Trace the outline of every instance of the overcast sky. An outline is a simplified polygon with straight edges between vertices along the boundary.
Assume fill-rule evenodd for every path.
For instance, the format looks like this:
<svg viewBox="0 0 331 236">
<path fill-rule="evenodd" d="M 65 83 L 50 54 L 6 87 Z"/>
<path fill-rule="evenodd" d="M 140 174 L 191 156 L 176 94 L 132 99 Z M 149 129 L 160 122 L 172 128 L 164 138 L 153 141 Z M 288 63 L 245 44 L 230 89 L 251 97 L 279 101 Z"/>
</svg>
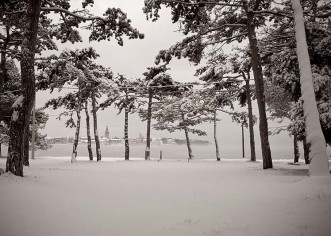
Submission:
<svg viewBox="0 0 331 236">
<path fill-rule="evenodd" d="M 101 15 L 109 7 L 117 7 L 122 9 L 132 21 L 132 26 L 145 34 L 145 38 L 142 40 L 137 39 L 133 40 L 124 39 L 124 47 L 119 46 L 115 40 L 89 43 L 86 32 L 82 32 L 84 42 L 75 44 L 68 43 L 64 44 L 58 44 L 59 52 L 66 48 L 73 49 L 82 48 L 91 46 L 101 55 L 97 62 L 107 67 L 111 67 L 114 73 L 124 74 L 128 77 L 141 77 L 146 68 L 154 65 L 155 56 L 162 49 L 166 49 L 184 37 L 176 30 L 179 28 L 171 23 L 171 17 L 168 10 L 164 9 L 161 12 L 161 18 L 156 22 L 147 21 L 142 9 L 144 0 L 97 0 L 91 11 L 96 15 Z M 108 110 L 98 112 L 99 135 L 104 135 L 105 128 L 109 125 L 110 137 L 123 137 L 124 114 L 117 115 L 116 109 L 106 109 Z M 220 146 L 229 146 L 240 145 L 241 139 L 241 127 L 231 122 L 231 119 L 226 115 L 220 114 L 218 116 L 223 120 L 219 122 L 218 133 Z M 194 74 L 197 67 L 192 65 L 185 59 L 180 60 L 174 60 L 170 65 L 171 70 L 170 73 L 174 80 L 180 81 L 191 82 L 197 80 Z M 46 110 L 51 116 L 44 132 L 51 137 L 74 136 L 74 129 L 66 128 L 64 124 L 64 120 L 59 121 L 54 118 L 60 111 Z M 146 137 L 146 124 L 141 122 L 137 115 L 131 115 L 129 123 L 129 137 L 138 137 L 139 133 Z M 287 134 L 284 133 L 278 136 L 270 138 L 271 146 L 280 146 L 286 148 L 291 148 L 291 141 Z M 47 92 L 39 92 L 37 95 L 37 107 L 42 107 L 47 99 L 60 95 L 57 93 L 51 95 Z M 152 131 L 152 137 L 173 137 L 184 138 L 184 132 L 169 134 L 168 132 Z M 212 123 L 199 126 L 203 129 L 208 132 L 208 136 L 200 138 L 212 141 L 213 137 L 212 129 L 214 129 Z M 257 151 L 260 150 L 258 127 L 256 124 L 255 132 Z M 85 121 L 85 117 L 82 115 L 82 124 L 81 136 L 86 136 Z M 80 6 L 81 1 L 73 0 L 72 5 L 74 9 Z M 254 102 L 253 112 L 257 115 L 258 113 L 256 104 Z M 270 127 L 279 126 L 276 122 L 272 121 L 269 125 Z M 245 130 L 246 134 L 246 140 L 248 146 L 248 130 Z M 199 138 L 198 136 L 191 135 L 192 138 Z"/>
</svg>

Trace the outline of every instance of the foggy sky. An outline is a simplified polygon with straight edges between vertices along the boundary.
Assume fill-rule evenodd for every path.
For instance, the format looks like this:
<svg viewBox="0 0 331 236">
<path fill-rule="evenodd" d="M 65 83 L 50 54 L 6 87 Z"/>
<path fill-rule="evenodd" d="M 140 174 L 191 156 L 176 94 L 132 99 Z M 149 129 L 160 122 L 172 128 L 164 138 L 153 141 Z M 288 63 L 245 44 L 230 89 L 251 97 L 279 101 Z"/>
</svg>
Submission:
<svg viewBox="0 0 331 236">
<path fill-rule="evenodd" d="M 144 0 L 98 0 L 90 11 L 97 15 L 101 15 L 109 7 L 119 7 L 125 12 L 132 21 L 132 26 L 136 28 L 141 32 L 145 34 L 145 38 L 142 40 L 137 39 L 133 40 L 124 39 L 124 47 L 120 47 L 115 40 L 88 43 L 88 35 L 86 31 L 81 31 L 84 43 L 74 43 L 58 44 L 59 52 L 46 52 L 45 55 L 56 53 L 60 53 L 64 48 L 77 49 L 92 46 L 101 57 L 96 62 L 111 68 L 114 74 L 120 73 L 125 75 L 130 78 L 134 78 L 141 77 L 143 72 L 145 72 L 147 67 L 154 66 L 155 55 L 162 49 L 166 49 L 184 37 L 178 31 L 178 26 L 171 23 L 171 17 L 168 10 L 164 9 L 161 12 L 161 18 L 156 22 L 147 21 L 145 16 L 142 11 L 143 4 Z M 104 111 L 99 111 L 98 116 L 99 134 L 103 137 L 106 126 L 109 126 L 110 134 L 111 137 L 124 137 L 124 114 L 117 115 L 117 110 L 113 108 L 109 108 Z M 241 127 L 231 122 L 231 118 L 226 115 L 219 113 L 221 120 L 218 125 L 218 140 L 221 148 L 225 146 L 236 146 L 241 147 Z M 195 71 L 198 67 L 191 65 L 186 59 L 178 60 L 174 59 L 170 64 L 170 73 L 175 81 L 188 82 L 196 81 L 198 79 L 194 75 Z M 55 119 L 60 110 L 54 110 L 48 109 L 47 113 L 51 116 L 43 133 L 47 133 L 49 137 L 53 137 L 74 136 L 74 129 L 66 128 L 64 124 L 66 119 L 60 121 Z M 146 137 L 146 124 L 141 122 L 137 115 L 131 115 L 129 118 L 129 137 L 138 137 L 139 133 Z M 271 149 L 275 146 L 280 146 L 286 148 L 291 148 L 292 144 L 291 140 L 286 132 L 277 136 L 270 137 Z M 152 137 L 168 137 L 185 138 L 183 132 L 169 133 L 165 131 L 152 131 Z M 52 95 L 47 92 L 38 92 L 37 97 L 37 107 L 41 107 L 49 98 L 58 96 L 59 92 Z M 199 137 L 194 134 L 189 137 L 193 138 L 207 139 L 213 141 L 212 123 L 199 126 L 208 133 L 208 137 Z M 257 152 L 260 152 L 260 145 L 258 129 L 258 125 L 255 125 L 255 135 Z M 82 123 L 81 136 L 86 136 L 85 121 L 85 117 L 82 112 Z M 71 1 L 74 9 L 82 2 L 80 0 Z M 269 127 L 280 126 L 274 121 L 270 121 Z M 253 110 L 254 114 L 258 115 L 256 103 L 254 103 Z M 248 130 L 245 128 L 246 142 L 248 148 Z M 61 94 L 70 91 L 64 90 Z"/>
</svg>

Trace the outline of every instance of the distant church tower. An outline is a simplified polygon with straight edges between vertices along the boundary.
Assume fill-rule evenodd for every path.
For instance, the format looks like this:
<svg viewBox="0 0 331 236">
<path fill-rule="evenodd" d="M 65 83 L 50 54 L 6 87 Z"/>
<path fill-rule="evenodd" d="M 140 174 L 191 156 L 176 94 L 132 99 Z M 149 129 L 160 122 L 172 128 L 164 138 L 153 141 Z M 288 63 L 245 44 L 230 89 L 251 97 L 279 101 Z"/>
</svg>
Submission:
<svg viewBox="0 0 331 236">
<path fill-rule="evenodd" d="M 106 126 L 105 137 L 105 138 L 109 139 L 109 133 L 108 126 Z"/>
</svg>

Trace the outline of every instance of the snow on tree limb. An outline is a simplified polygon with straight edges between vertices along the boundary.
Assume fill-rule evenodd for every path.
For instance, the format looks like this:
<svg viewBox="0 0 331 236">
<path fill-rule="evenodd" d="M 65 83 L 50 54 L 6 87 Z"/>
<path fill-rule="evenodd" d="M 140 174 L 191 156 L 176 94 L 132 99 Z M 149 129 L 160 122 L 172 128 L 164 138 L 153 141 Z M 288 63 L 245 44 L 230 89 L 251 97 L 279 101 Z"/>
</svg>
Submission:
<svg viewBox="0 0 331 236">
<path fill-rule="evenodd" d="M 17 108 L 22 107 L 23 103 L 24 97 L 23 95 L 20 95 L 16 100 L 12 106 L 12 108 L 16 109 Z"/>
</svg>

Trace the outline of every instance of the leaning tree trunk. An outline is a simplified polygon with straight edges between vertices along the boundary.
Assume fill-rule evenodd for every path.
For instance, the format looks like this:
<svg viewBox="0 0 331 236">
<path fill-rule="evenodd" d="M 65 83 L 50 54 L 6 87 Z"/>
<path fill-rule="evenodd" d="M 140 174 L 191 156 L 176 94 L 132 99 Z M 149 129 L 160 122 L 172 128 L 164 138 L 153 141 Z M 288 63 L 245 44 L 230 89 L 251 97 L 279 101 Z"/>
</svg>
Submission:
<svg viewBox="0 0 331 236">
<path fill-rule="evenodd" d="M 79 107 L 77 111 L 76 110 L 77 116 L 77 120 L 75 136 L 73 147 L 72 157 L 71 159 L 71 163 L 77 162 L 76 161 L 77 155 L 77 149 L 79 138 L 80 129 L 81 117 L 80 113 L 81 109 L 79 104 Z"/>
<path fill-rule="evenodd" d="M 217 110 L 215 107 L 214 114 L 214 120 L 213 118 L 214 124 L 214 138 L 216 153 L 216 157 L 217 161 L 220 161 L 219 146 L 218 147 L 217 132 Z"/>
<path fill-rule="evenodd" d="M 128 107 L 125 107 L 125 119 L 124 130 L 125 146 L 125 160 L 129 160 L 129 145 L 128 128 L 128 124 L 129 126 L 128 121 L 129 111 Z"/>
<path fill-rule="evenodd" d="M 268 126 L 266 114 L 264 90 L 263 78 L 262 71 L 261 60 L 257 43 L 255 28 L 254 21 L 254 14 L 252 10 L 248 6 L 246 1 L 244 5 L 247 15 L 247 24 L 248 36 L 251 54 L 252 63 L 252 67 L 254 76 L 256 91 L 256 95 L 259 112 L 259 125 L 261 144 L 263 163 L 263 169 L 273 168 L 273 166 L 269 141 L 268 136 Z"/>
<path fill-rule="evenodd" d="M 297 134 L 294 134 L 293 144 L 294 146 L 294 163 L 298 163 L 299 161 L 300 156 L 299 152 L 298 141 Z"/>
<path fill-rule="evenodd" d="M 15 104 L 10 125 L 10 135 L 9 148 L 10 152 L 8 154 L 6 166 L 6 171 L 9 171 L 18 176 L 23 176 L 23 151 L 24 143 L 25 127 L 29 125 L 30 116 L 34 102 L 35 96 L 35 77 L 34 70 L 35 50 L 38 27 L 38 23 L 40 14 L 41 0 L 29 0 L 28 2 L 26 18 L 23 31 L 23 39 L 21 49 L 21 68 L 22 94 Z"/>
<path fill-rule="evenodd" d="M 307 143 L 307 141 L 306 134 L 303 139 L 303 144 L 304 156 L 305 164 L 310 164 L 309 155 L 310 149 L 309 151 L 310 147 L 309 143 Z"/>
<path fill-rule="evenodd" d="M 192 159 L 195 156 L 193 156 L 190 142 L 188 128 L 187 130 L 187 126 L 184 127 L 186 141 L 187 145 L 188 151 L 189 156 L 188 161 Z M 183 112 L 181 112 L 182 120 L 184 124 L 185 122 L 185 117 Z"/>
<path fill-rule="evenodd" d="M 145 156 L 145 160 L 149 160 L 150 158 L 150 145 L 151 139 L 150 141 L 151 127 L 152 109 L 152 96 L 153 96 L 151 88 L 149 88 L 149 96 L 148 103 L 147 120 L 147 128 L 146 143 Z"/>
<path fill-rule="evenodd" d="M 93 155 L 91 142 L 90 125 L 90 116 L 88 110 L 88 100 L 86 100 L 85 105 L 86 122 L 87 136 L 88 143 L 87 146 L 89 157 L 90 161 L 93 161 Z"/>
<path fill-rule="evenodd" d="M 251 97 L 250 82 L 249 84 L 250 76 L 248 72 L 247 76 L 248 75 L 247 79 L 245 78 L 246 95 L 247 99 L 248 110 L 249 126 L 250 144 L 251 157 L 251 161 L 254 162 L 256 161 L 255 145 L 254 130 L 254 125 L 252 109 L 252 101 Z"/>
<path fill-rule="evenodd" d="M 94 129 L 95 141 L 96 147 L 97 161 L 101 161 L 101 155 L 100 142 L 98 132 L 97 116 L 96 99 L 95 92 L 96 91 L 92 90 L 92 109 L 93 121 Z"/>
<path fill-rule="evenodd" d="M 27 127 L 26 125 L 25 131 L 24 142 L 23 159 L 23 165 L 25 166 L 29 166 L 29 133 L 30 129 L 29 124 Z"/>
<path fill-rule="evenodd" d="M 319 118 L 319 115 L 316 102 L 313 84 L 313 78 L 306 39 L 304 22 L 303 11 L 300 0 L 291 0 L 293 11 L 294 9 L 295 27 L 295 32 L 297 47 L 297 53 L 299 65 L 301 90 L 305 120 L 307 137 L 307 142 L 310 143 L 310 155 L 309 176 L 319 176 L 321 175 L 326 176 L 330 175 L 328 159 L 326 148 L 326 143 L 322 131 Z"/>
</svg>

